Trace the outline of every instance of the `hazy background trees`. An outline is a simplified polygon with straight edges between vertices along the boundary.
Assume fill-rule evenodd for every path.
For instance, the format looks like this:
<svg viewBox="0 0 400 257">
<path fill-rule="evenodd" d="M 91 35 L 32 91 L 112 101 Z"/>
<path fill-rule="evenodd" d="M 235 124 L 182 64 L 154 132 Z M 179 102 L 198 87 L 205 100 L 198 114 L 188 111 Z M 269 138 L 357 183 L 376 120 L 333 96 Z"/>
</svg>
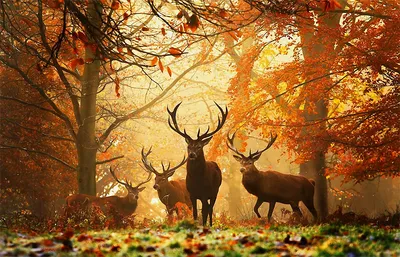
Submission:
<svg viewBox="0 0 400 257">
<path fill-rule="evenodd" d="M 240 174 L 225 146 L 226 132 L 239 129 L 243 149 L 260 149 L 271 131 L 278 134 L 276 145 L 263 155 L 258 164 L 259 168 L 316 177 L 318 192 L 316 202 L 320 213 L 324 216 L 339 205 L 362 212 L 375 208 L 374 214 L 395 208 L 398 201 L 399 181 L 393 178 L 400 174 L 399 123 L 399 41 L 398 24 L 400 12 L 398 3 L 392 1 L 380 2 L 324 1 L 307 4 L 295 1 L 274 5 L 267 1 L 240 1 L 231 5 L 215 2 L 195 5 L 188 1 L 167 2 L 90 1 L 86 4 L 79 1 L 8 1 L 1 4 L 0 70 L 1 74 L 1 199 L 4 213 L 26 209 L 39 216 L 53 214 L 69 193 L 78 192 L 102 195 L 123 193 L 108 173 L 108 166 L 118 166 L 117 173 L 136 182 L 146 175 L 139 166 L 141 146 L 154 148 L 154 164 L 163 160 L 178 162 L 185 152 L 185 142 L 168 129 L 166 107 L 181 102 L 187 113 L 179 113 L 182 124 L 191 134 L 199 126 L 214 124 L 217 116 L 213 101 L 228 105 L 230 114 L 222 132 L 215 136 L 208 150 L 209 158 L 215 158 L 223 169 L 224 179 L 216 209 L 237 217 L 251 217 L 251 207 L 254 200 L 240 185 Z M 141 197 L 138 211 L 155 217 L 163 215 L 163 207 L 157 200 L 156 192 L 149 186 Z M 367 209 L 360 199 L 374 203 Z M 352 183 L 373 180 L 355 187 Z M 175 176 L 185 176 L 182 168 Z"/>
</svg>

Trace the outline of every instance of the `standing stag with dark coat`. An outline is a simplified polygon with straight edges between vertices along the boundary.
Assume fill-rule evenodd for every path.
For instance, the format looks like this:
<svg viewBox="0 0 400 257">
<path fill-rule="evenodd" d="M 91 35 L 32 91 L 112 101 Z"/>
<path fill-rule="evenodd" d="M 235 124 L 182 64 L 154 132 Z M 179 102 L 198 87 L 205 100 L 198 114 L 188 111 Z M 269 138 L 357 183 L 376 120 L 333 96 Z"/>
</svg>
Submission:
<svg viewBox="0 0 400 257">
<path fill-rule="evenodd" d="M 186 185 L 189 192 L 191 201 L 193 208 L 193 216 L 196 221 L 198 216 L 196 202 L 198 198 L 202 203 L 202 222 L 204 227 L 207 221 L 207 217 L 209 217 L 210 226 L 212 226 L 212 221 L 213 209 L 222 180 L 222 176 L 221 171 L 216 162 L 210 161 L 206 161 L 204 154 L 203 147 L 209 143 L 213 135 L 221 129 L 226 120 L 228 112 L 227 107 L 225 111 L 217 104 L 216 104 L 222 115 L 222 119 L 218 116 L 218 123 L 216 129 L 209 133 L 210 127 L 202 135 L 199 128 L 197 135 L 197 139 L 193 139 L 187 134 L 185 130 L 182 132 L 179 128 L 176 118 L 177 110 L 181 103 L 180 103 L 171 111 L 167 108 L 168 112 L 170 116 L 168 120 L 169 125 L 175 132 L 184 137 L 188 146 L 188 157 L 187 166 Z"/>
<path fill-rule="evenodd" d="M 177 203 L 181 203 L 185 205 L 191 210 L 192 205 L 190 199 L 189 193 L 186 188 L 186 183 L 185 179 L 175 180 L 168 180 L 175 172 L 178 168 L 185 164 L 187 160 L 185 156 L 180 164 L 170 169 L 170 162 L 166 168 L 162 162 L 163 173 L 158 172 L 147 159 L 148 156 L 151 152 L 151 147 L 146 154 L 144 152 L 144 148 L 142 148 L 142 162 L 146 170 L 155 174 L 155 183 L 153 187 L 156 191 L 157 190 L 160 201 L 166 206 L 168 214 L 171 218 L 174 210 L 179 218 L 181 216 L 180 209 L 177 205 Z"/>
<path fill-rule="evenodd" d="M 235 134 L 230 138 L 228 134 L 228 148 L 238 154 L 233 156 L 242 166 L 240 170 L 242 174 L 242 184 L 249 193 L 257 197 L 257 201 L 254 207 L 254 211 L 259 218 L 262 218 L 258 211 L 263 202 L 267 202 L 270 204 L 268 214 L 268 221 L 270 221 L 276 202 L 287 204 L 290 204 L 294 212 L 302 216 L 299 206 L 299 202 L 302 201 L 311 212 L 315 221 L 317 218 L 317 213 L 314 207 L 314 202 L 313 202 L 315 182 L 302 176 L 286 174 L 274 171 L 259 171 L 254 164 L 259 158 L 263 152 L 270 148 L 278 136 L 271 136 L 269 143 L 263 150 L 251 153 L 251 149 L 248 156 L 246 156 L 241 153 L 235 148 L 233 143 Z"/>
</svg>

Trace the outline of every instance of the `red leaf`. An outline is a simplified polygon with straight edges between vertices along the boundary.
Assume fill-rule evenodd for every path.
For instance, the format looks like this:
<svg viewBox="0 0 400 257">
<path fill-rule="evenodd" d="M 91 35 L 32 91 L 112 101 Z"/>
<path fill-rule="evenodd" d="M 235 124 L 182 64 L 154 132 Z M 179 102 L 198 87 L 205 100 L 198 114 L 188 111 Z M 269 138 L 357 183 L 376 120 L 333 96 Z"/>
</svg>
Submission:
<svg viewBox="0 0 400 257">
<path fill-rule="evenodd" d="M 77 58 L 79 59 L 75 59 L 71 61 L 70 66 L 72 69 L 76 69 L 77 64 L 78 65 L 82 65 L 84 64 L 84 60 L 81 58 Z"/>
<path fill-rule="evenodd" d="M 336 10 L 334 9 L 338 8 L 342 8 L 341 4 L 336 0 L 325 0 L 324 3 L 324 11 Z"/>
<path fill-rule="evenodd" d="M 76 55 L 80 54 L 79 53 L 79 52 L 78 48 L 74 47 L 73 49 L 73 53 Z"/>
<path fill-rule="evenodd" d="M 163 36 L 167 35 L 166 34 L 165 28 L 162 28 L 161 31 Z"/>
<path fill-rule="evenodd" d="M 84 43 L 88 43 L 88 39 L 86 35 L 82 32 L 78 32 L 78 38 Z"/>
<path fill-rule="evenodd" d="M 72 32 L 72 38 L 73 40 L 77 40 L 78 38 L 78 34 L 76 32 Z"/>
<path fill-rule="evenodd" d="M 162 63 L 160 59 L 158 63 L 159 65 L 159 67 L 162 73 L 164 70 L 164 68 Z"/>
<path fill-rule="evenodd" d="M 167 71 L 170 77 L 172 77 L 172 71 L 168 65 L 167 70 Z"/>
<path fill-rule="evenodd" d="M 158 57 L 154 57 L 151 62 L 151 66 L 155 66 L 157 63 L 159 59 Z"/>
<path fill-rule="evenodd" d="M 222 18 L 226 18 L 228 15 L 228 13 L 224 10 L 222 9 L 219 13 L 219 14 Z"/>
<path fill-rule="evenodd" d="M 118 77 L 116 77 L 115 80 L 115 85 L 116 83 L 115 88 L 115 92 L 117 97 L 119 98 L 120 96 L 119 90 L 120 88 L 120 82 Z"/>
<path fill-rule="evenodd" d="M 200 22 L 198 18 L 194 13 L 190 18 L 188 22 L 188 27 L 193 31 L 191 32 L 195 32 L 199 26 L 200 24 Z"/>
<path fill-rule="evenodd" d="M 92 236 L 85 234 L 80 234 L 77 239 L 78 242 L 80 242 L 88 240 L 92 240 L 93 238 Z"/>
<path fill-rule="evenodd" d="M 69 229 L 68 229 L 63 233 L 63 237 L 67 239 L 70 239 L 74 234 L 73 230 Z"/>
<path fill-rule="evenodd" d="M 21 21 L 28 25 L 30 27 L 32 27 L 33 23 L 32 21 L 26 18 L 21 18 Z"/>
<path fill-rule="evenodd" d="M 177 14 L 177 18 L 180 19 L 183 17 L 183 11 L 182 10 Z"/>
<path fill-rule="evenodd" d="M 227 33 L 236 41 L 240 40 L 239 39 L 236 34 L 236 33 L 230 31 L 230 32 Z"/>
<path fill-rule="evenodd" d="M 151 30 L 147 27 L 142 27 L 142 31 L 148 31 Z"/>
<path fill-rule="evenodd" d="M 40 63 L 37 63 L 36 65 L 36 69 L 40 72 L 44 71 L 43 70 L 42 67 Z"/>
<path fill-rule="evenodd" d="M 170 54 L 177 58 L 181 56 L 182 55 L 182 51 L 176 48 L 172 47 L 167 51 L 170 53 Z"/>
<path fill-rule="evenodd" d="M 114 11 L 115 10 L 119 9 L 120 5 L 121 4 L 117 1 L 113 1 L 111 5 L 111 7 Z"/>
<path fill-rule="evenodd" d="M 123 48 L 121 47 L 117 47 L 117 51 L 120 53 L 124 52 L 123 51 Z"/>
<path fill-rule="evenodd" d="M 47 3 L 49 7 L 55 9 L 60 8 L 61 3 L 57 0 L 48 0 Z"/>
<path fill-rule="evenodd" d="M 42 241 L 42 245 L 46 246 L 47 247 L 53 246 L 54 244 L 55 243 L 51 240 L 49 239 L 45 239 Z"/>
<path fill-rule="evenodd" d="M 129 14 L 125 12 L 123 15 L 123 18 L 125 21 L 128 20 L 129 16 Z"/>
<path fill-rule="evenodd" d="M 95 60 L 92 58 L 86 58 L 85 62 L 86 60 L 86 63 L 91 63 Z"/>
</svg>

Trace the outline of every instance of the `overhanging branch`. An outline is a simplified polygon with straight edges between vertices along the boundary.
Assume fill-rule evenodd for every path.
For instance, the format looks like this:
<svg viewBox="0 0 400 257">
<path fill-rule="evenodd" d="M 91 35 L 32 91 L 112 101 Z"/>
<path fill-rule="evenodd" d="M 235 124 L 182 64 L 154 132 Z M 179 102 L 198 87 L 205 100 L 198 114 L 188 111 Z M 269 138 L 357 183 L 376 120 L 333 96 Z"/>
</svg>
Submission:
<svg viewBox="0 0 400 257">
<path fill-rule="evenodd" d="M 12 149 L 16 149 L 22 151 L 24 151 L 30 153 L 34 153 L 46 156 L 47 157 L 58 162 L 63 165 L 71 169 L 76 171 L 76 167 L 75 167 L 70 164 L 48 153 L 36 150 L 28 149 L 23 147 L 10 145 L 2 144 L 0 144 L 0 150 Z"/>
<path fill-rule="evenodd" d="M 108 159 L 96 162 L 96 165 L 98 165 L 106 163 L 111 162 L 118 159 L 124 158 L 124 155 L 120 155 L 122 156 L 118 156 Z"/>
</svg>

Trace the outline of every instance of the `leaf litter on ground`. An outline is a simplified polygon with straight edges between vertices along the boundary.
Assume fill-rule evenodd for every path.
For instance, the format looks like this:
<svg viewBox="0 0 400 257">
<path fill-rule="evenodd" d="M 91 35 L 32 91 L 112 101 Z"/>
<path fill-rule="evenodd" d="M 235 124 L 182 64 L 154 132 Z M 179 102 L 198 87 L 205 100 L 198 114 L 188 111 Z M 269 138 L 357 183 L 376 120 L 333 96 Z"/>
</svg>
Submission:
<svg viewBox="0 0 400 257">
<path fill-rule="evenodd" d="M 125 256 L 166 256 L 170 257 L 179 256 L 205 256 L 209 257 L 218 256 L 341 256 L 351 257 L 362 256 L 400 256 L 400 229 L 386 227 L 360 226 L 329 224 L 310 226 L 286 226 L 282 225 L 262 226 L 239 226 L 232 228 L 223 226 L 214 228 L 200 227 L 188 221 L 183 221 L 174 226 L 156 225 L 146 228 L 139 229 L 74 232 L 70 230 L 57 234 L 31 235 L 4 231 L 0 232 L 0 256 Z"/>
</svg>

